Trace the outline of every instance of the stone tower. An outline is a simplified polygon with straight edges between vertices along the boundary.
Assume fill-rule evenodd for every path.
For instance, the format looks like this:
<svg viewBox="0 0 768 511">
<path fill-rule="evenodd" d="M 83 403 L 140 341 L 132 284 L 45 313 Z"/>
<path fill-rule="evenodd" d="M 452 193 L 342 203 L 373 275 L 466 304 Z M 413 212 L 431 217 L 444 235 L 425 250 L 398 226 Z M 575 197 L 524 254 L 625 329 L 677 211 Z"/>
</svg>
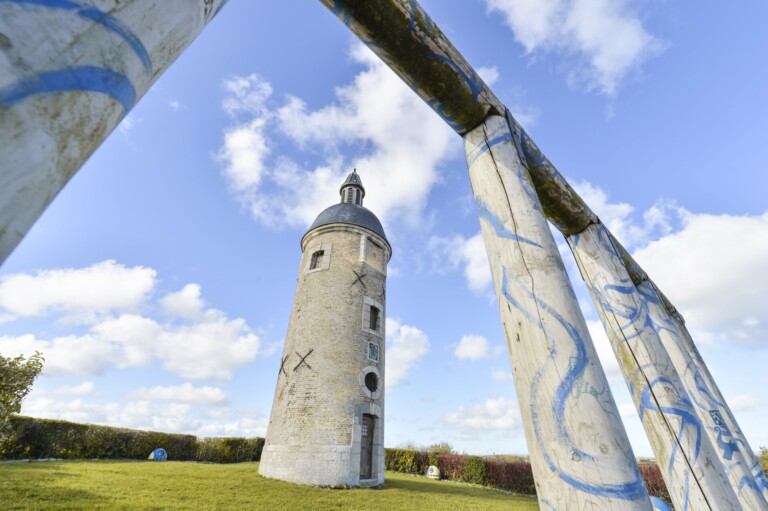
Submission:
<svg viewBox="0 0 768 511">
<path fill-rule="evenodd" d="M 267 434 L 259 471 L 264 476 L 297 483 L 327 486 L 378 486 L 384 483 L 384 448 L 385 280 L 391 249 L 380 222 L 374 214 L 362 206 L 365 190 L 358 174 L 354 170 L 340 187 L 341 201 L 321 212 L 301 241 L 302 256 L 293 306 L 286 335 Z"/>
</svg>

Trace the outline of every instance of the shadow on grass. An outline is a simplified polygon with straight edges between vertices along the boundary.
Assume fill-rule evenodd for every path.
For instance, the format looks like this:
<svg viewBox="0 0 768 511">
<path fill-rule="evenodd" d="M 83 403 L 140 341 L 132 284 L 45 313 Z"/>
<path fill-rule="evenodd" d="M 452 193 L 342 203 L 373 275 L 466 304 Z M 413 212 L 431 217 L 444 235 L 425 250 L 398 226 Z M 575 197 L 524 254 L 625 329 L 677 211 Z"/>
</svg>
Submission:
<svg viewBox="0 0 768 511">
<path fill-rule="evenodd" d="M 3 510 L 44 510 L 67 509 L 68 502 L 79 502 L 86 501 L 92 503 L 96 507 L 107 502 L 105 498 L 93 492 L 77 487 L 77 481 L 84 477 L 79 474 L 72 474 L 50 463 L 31 463 L 22 465 L 13 465 L 14 470 L 2 470 L 6 467 L 0 467 L 2 474 L 0 488 L 0 502 L 4 503 Z"/>
<path fill-rule="evenodd" d="M 434 496 L 438 495 L 449 498 L 455 497 L 460 498 L 470 498 L 474 501 L 515 501 L 525 503 L 536 503 L 536 496 L 516 495 L 498 491 L 491 488 L 478 486 L 468 485 L 445 481 L 435 481 L 419 477 L 400 474 L 394 475 L 388 472 L 385 476 L 385 483 L 384 490 L 399 490 L 413 495 Z"/>
<path fill-rule="evenodd" d="M 470 486 L 462 486 L 455 483 L 449 483 L 442 481 L 432 481 L 425 479 L 414 477 L 411 479 L 400 479 L 386 478 L 385 483 L 384 490 L 391 489 L 397 489 L 410 492 L 419 493 L 437 494 L 463 496 L 473 495 L 479 490 L 487 490 L 487 488 L 481 488 Z"/>
</svg>

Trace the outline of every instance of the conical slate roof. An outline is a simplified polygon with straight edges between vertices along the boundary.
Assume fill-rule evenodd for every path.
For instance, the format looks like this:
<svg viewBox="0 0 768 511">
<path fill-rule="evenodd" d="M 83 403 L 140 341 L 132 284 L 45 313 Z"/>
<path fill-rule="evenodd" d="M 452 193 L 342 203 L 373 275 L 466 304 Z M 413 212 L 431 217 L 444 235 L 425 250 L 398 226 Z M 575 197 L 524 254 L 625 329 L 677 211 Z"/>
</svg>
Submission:
<svg viewBox="0 0 768 511">
<path fill-rule="evenodd" d="M 360 177 L 357 173 L 355 168 L 352 173 L 349 174 L 344 182 L 340 187 L 340 191 L 348 186 L 355 186 L 361 189 L 363 193 L 363 197 L 365 194 L 365 190 L 362 184 L 362 182 Z"/>
</svg>

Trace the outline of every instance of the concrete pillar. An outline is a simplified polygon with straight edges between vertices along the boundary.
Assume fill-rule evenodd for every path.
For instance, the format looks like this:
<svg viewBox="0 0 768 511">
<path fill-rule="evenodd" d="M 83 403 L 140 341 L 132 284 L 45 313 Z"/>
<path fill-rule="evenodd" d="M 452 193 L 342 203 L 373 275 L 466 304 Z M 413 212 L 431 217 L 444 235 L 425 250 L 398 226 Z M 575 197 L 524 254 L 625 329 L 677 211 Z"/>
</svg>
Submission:
<svg viewBox="0 0 768 511">
<path fill-rule="evenodd" d="M 100 0 L 79 1 L 4 0 L 0 4 L 0 144 L 3 149 L 3 160 L 0 166 L 0 263 L 6 258 L 60 190 L 156 80 L 195 38 L 226 2 L 222 0 Z"/>
<path fill-rule="evenodd" d="M 506 120 L 500 116 L 489 116 L 483 124 L 465 135 L 465 149 L 473 191 L 478 205 L 484 239 L 491 266 L 496 294 L 506 338 L 541 509 L 651 510 L 650 501 L 606 379 L 556 246 Z"/>
<path fill-rule="evenodd" d="M 675 508 L 680 511 L 727 510 L 742 510 L 741 506 L 734 492 L 688 396 L 682 381 L 661 341 L 658 328 L 653 322 L 645 302 L 632 282 L 614 244 L 602 224 L 592 224 L 582 233 L 566 236 L 581 273 L 591 292 L 598 311 L 660 467 Z"/>
</svg>

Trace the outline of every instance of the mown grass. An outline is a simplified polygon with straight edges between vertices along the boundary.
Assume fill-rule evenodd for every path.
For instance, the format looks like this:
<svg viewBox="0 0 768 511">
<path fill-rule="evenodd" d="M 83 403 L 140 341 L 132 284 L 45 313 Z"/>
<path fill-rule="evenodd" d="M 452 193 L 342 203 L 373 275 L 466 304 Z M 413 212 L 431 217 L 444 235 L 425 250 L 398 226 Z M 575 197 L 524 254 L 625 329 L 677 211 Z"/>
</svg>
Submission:
<svg viewBox="0 0 768 511">
<path fill-rule="evenodd" d="M 178 462 L 69 461 L 10 464 L 0 465 L 0 508 L 7 510 L 219 510 L 274 509 L 279 511 L 310 510 L 453 510 L 483 510 L 530 511 L 539 509 L 536 498 L 510 495 L 489 489 L 386 472 L 384 489 L 370 490 L 333 490 L 300 486 L 259 477 L 257 462 L 225 465 Z"/>
</svg>

